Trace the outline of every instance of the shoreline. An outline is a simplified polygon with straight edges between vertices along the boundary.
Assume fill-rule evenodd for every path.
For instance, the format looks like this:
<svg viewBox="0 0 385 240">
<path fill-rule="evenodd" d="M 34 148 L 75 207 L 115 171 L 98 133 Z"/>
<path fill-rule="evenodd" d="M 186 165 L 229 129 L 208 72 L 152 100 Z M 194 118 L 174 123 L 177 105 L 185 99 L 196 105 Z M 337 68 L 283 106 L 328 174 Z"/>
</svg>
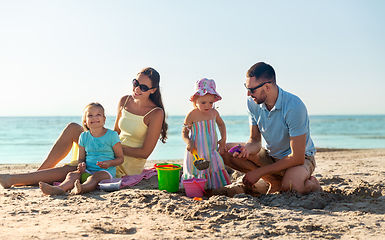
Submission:
<svg viewBox="0 0 385 240">
<path fill-rule="evenodd" d="M 358 151 L 385 150 L 385 148 L 361 148 L 357 149 L 353 148 L 316 148 L 316 157 L 318 153 L 329 152 L 351 151 Z M 146 167 L 150 167 L 151 163 L 153 163 L 152 166 L 156 163 L 164 162 L 177 163 L 182 164 L 183 162 L 183 158 L 179 159 L 159 160 L 147 160 Z M 30 165 L 36 166 L 36 168 L 42 163 L 0 163 L 0 167 L 3 166 L 25 165 L 29 166 Z M 64 163 L 58 163 L 58 166 L 62 166 L 68 162 Z"/>
<path fill-rule="evenodd" d="M 157 176 L 142 180 L 139 184 L 113 192 L 106 192 L 99 190 L 80 195 L 43 196 L 37 186 L 18 187 L 7 189 L 0 188 L 0 215 L 3 221 L 0 227 L 4 238 L 13 239 L 49 238 L 66 239 L 90 238 L 95 239 L 157 239 L 161 238 L 172 239 L 242 239 L 247 238 L 266 239 L 322 239 L 326 238 L 339 239 L 381 239 L 385 225 L 385 149 L 357 149 L 350 150 L 322 149 L 316 153 L 317 166 L 314 174 L 320 182 L 324 192 L 313 193 L 303 196 L 292 192 L 267 195 L 254 192 L 254 196 L 242 192 L 242 188 L 238 182 L 242 175 L 236 173 L 232 175 L 234 181 L 222 195 L 217 195 L 199 202 L 187 197 L 183 190 L 173 193 L 157 190 Z M 35 170 L 39 164 L 0 164 L 0 173 L 17 173 Z M 229 198 L 229 193 L 239 193 Z M 183 160 L 163 161 L 166 162 L 179 162 Z"/>
</svg>

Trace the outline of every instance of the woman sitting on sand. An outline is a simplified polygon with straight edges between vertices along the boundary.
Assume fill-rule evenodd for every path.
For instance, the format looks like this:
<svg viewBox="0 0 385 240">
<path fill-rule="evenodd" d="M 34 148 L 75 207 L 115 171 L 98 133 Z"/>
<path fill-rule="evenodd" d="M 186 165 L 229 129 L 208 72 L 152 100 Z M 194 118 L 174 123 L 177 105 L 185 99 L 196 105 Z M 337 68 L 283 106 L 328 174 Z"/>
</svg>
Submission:
<svg viewBox="0 0 385 240">
<path fill-rule="evenodd" d="M 137 78 L 133 80 L 133 94 L 124 96 L 120 99 L 117 116 L 115 122 L 114 129 L 119 135 L 123 149 L 124 159 L 124 163 L 116 167 L 116 177 L 121 177 L 125 175 L 132 175 L 141 174 L 147 159 L 154 149 L 159 138 L 164 143 L 167 137 L 166 136 L 168 126 L 165 120 L 165 113 L 159 88 L 160 76 L 158 72 L 152 68 L 144 68 L 137 74 Z M 77 161 L 71 162 L 71 164 L 60 167 L 55 167 L 61 160 L 67 156 L 71 149 L 74 142 L 78 142 L 80 134 L 83 132 L 83 127 L 75 123 L 70 123 L 64 130 L 53 146 L 50 152 L 44 162 L 40 166 L 36 172 L 17 174 L 0 174 L 0 184 L 5 188 L 9 188 L 13 186 L 28 185 L 33 185 L 37 184 L 41 181 L 47 183 L 62 182 L 68 173 L 77 170 Z"/>
</svg>

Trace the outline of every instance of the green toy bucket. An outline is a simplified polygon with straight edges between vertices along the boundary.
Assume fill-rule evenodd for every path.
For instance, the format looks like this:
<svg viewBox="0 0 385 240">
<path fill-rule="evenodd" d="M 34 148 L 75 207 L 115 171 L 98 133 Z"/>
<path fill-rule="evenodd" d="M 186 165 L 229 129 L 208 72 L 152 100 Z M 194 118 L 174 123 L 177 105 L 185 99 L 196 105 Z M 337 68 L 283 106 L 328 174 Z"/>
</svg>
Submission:
<svg viewBox="0 0 385 240">
<path fill-rule="evenodd" d="M 177 164 L 163 163 L 159 163 L 154 165 L 154 166 L 157 170 L 158 178 L 158 186 L 159 190 L 165 190 L 168 192 L 177 192 L 179 189 L 179 176 L 181 168 L 181 166 Z"/>
</svg>

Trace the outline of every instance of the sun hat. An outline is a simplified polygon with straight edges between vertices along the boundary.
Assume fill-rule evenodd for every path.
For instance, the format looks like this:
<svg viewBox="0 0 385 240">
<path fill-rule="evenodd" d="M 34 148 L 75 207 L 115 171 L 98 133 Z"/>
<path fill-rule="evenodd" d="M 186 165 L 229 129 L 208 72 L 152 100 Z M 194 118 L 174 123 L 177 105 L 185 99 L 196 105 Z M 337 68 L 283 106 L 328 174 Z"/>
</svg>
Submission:
<svg viewBox="0 0 385 240">
<path fill-rule="evenodd" d="M 202 96 L 203 96 L 208 93 L 211 94 L 215 95 L 215 97 L 214 102 L 215 102 L 222 99 L 222 98 L 216 91 L 216 85 L 214 80 L 212 79 L 203 78 L 199 80 L 198 80 L 195 85 L 195 94 L 190 97 L 190 101 L 193 101 L 195 95 Z"/>
</svg>

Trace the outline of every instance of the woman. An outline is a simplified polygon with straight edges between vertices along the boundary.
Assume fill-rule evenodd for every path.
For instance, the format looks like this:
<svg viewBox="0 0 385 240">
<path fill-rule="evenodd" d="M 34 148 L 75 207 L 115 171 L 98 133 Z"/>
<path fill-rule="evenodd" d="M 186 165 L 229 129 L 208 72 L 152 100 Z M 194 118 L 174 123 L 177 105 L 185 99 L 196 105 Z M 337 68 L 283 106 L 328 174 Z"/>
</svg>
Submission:
<svg viewBox="0 0 385 240">
<path fill-rule="evenodd" d="M 160 140 L 165 143 L 168 125 L 165 121 L 165 112 L 159 88 L 160 76 L 158 72 L 152 68 L 144 68 L 137 74 L 137 78 L 133 80 L 133 94 L 124 96 L 120 99 L 117 116 L 115 123 L 114 130 L 118 132 L 122 143 L 124 158 L 124 163 L 117 167 L 117 177 L 128 175 L 140 174 L 148 157 L 153 152 L 160 135 Z M 48 183 L 59 182 L 63 181 L 68 173 L 77 169 L 77 161 L 72 162 L 68 165 L 60 167 L 55 167 L 57 163 L 67 156 L 71 149 L 74 142 L 78 142 L 80 134 L 83 132 L 83 127 L 75 123 L 69 123 L 53 146 L 47 157 L 36 172 L 17 174 L 0 174 L 0 184 L 5 188 L 22 185 L 34 185 L 41 181 Z"/>
</svg>

